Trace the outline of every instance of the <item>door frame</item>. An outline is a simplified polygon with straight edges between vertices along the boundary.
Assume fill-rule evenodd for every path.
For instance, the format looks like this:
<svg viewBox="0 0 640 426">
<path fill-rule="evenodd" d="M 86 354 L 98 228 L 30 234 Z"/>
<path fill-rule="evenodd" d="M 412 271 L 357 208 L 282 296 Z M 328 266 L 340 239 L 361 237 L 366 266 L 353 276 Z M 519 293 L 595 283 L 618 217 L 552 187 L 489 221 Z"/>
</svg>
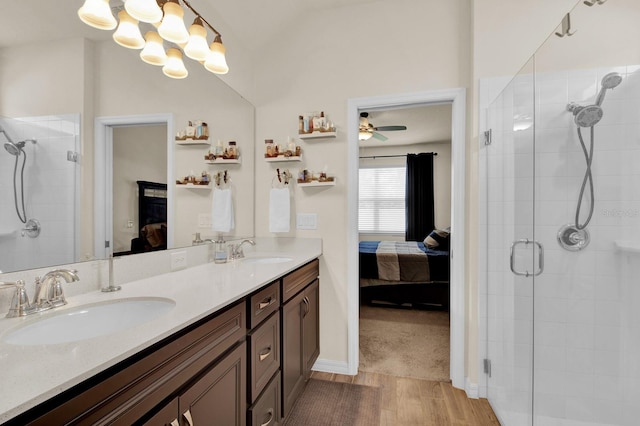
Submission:
<svg viewBox="0 0 640 426">
<path fill-rule="evenodd" d="M 170 230 L 174 229 L 174 205 L 173 201 L 174 177 L 174 157 L 173 150 L 174 120 L 172 112 L 156 114 L 95 117 L 94 144 L 95 144 L 94 159 L 94 251 L 96 258 L 103 259 L 112 254 L 113 220 L 112 205 L 113 201 L 112 184 L 113 160 L 113 127 L 165 124 L 167 129 L 167 139 L 166 143 L 167 155 L 167 213 L 167 225 Z M 167 248 L 173 247 L 173 232 L 169 232 L 167 236 Z M 110 242 L 107 249 L 105 242 Z"/>
<path fill-rule="evenodd" d="M 448 89 L 348 99 L 348 156 L 347 160 L 348 176 L 347 186 L 348 194 L 347 198 L 348 246 L 347 253 L 348 303 L 348 374 L 357 375 L 359 363 L 359 288 L 358 231 L 358 186 L 359 150 L 358 131 L 360 110 L 431 105 L 446 103 L 452 103 L 452 123 L 451 146 L 452 153 L 451 178 L 451 227 L 450 316 L 450 375 L 453 387 L 465 389 L 465 293 L 464 289 L 466 240 L 465 233 L 465 190 L 466 168 L 466 92 L 464 88 Z"/>
</svg>

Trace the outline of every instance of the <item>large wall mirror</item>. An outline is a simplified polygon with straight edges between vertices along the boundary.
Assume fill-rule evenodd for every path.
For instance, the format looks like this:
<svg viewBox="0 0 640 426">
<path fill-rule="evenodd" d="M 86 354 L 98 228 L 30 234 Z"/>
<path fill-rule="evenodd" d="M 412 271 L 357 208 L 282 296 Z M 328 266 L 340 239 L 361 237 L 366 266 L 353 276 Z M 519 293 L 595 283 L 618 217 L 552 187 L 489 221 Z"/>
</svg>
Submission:
<svg viewBox="0 0 640 426">
<path fill-rule="evenodd" d="M 254 236 L 254 107 L 228 85 L 196 63 L 184 58 L 190 75 L 181 81 L 165 77 L 160 68 L 141 62 L 138 51 L 126 49 L 112 41 L 111 33 L 89 28 L 76 17 L 82 1 L 53 3 L 43 0 L 28 2 L 12 2 L 4 6 L 0 20 L 0 142 L 4 147 L 0 152 L 0 269 L 3 273 L 101 258 L 111 250 L 97 250 L 107 239 L 114 251 L 127 255 L 143 224 L 138 223 L 139 181 L 165 184 L 170 223 L 166 240 L 167 248 L 190 246 L 197 232 L 204 239 L 217 236 L 210 226 L 211 220 L 213 183 L 207 189 L 175 185 L 186 176 L 226 172 L 233 192 L 234 229 L 224 234 L 226 239 Z M 241 161 L 231 164 L 208 164 L 204 156 L 219 140 L 224 144 L 236 140 Z M 210 138 L 202 144 L 177 144 L 174 136 L 191 122 L 206 122 Z M 33 225 L 28 219 L 36 219 L 40 227 L 39 235 L 29 230 Z M 102 175 L 109 180 L 106 193 L 100 193 Z M 24 32 L 24 22 L 28 22 L 31 30 Z M 104 235 L 97 235 L 96 230 L 104 229 Z M 111 212 L 111 223 L 105 218 Z"/>
</svg>

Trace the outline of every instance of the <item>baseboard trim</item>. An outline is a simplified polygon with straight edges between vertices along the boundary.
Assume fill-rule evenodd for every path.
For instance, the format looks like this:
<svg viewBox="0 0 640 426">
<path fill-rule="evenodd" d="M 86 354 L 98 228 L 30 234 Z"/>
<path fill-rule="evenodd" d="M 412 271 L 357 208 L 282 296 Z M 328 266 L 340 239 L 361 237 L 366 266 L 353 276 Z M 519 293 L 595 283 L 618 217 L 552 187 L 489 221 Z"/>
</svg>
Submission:
<svg viewBox="0 0 640 426">
<path fill-rule="evenodd" d="M 474 399 L 478 399 L 479 397 L 479 387 L 477 383 L 472 383 L 469 378 L 470 377 L 466 377 L 465 380 L 465 389 L 464 389 L 468 397 L 469 398 Z"/>
<path fill-rule="evenodd" d="M 333 361 L 335 360 L 317 359 L 312 369 L 314 371 L 332 373 L 347 375 L 354 375 L 349 372 L 349 366 L 347 362 Z"/>
</svg>

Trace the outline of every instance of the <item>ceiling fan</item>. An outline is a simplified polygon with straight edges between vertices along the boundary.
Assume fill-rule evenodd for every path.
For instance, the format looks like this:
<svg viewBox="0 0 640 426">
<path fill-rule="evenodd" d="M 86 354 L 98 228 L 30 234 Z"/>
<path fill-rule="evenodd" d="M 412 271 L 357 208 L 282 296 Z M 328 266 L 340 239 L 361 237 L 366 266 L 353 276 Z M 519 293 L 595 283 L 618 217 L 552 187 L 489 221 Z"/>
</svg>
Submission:
<svg viewBox="0 0 640 426">
<path fill-rule="evenodd" d="M 361 112 L 359 122 L 359 140 L 367 140 L 373 137 L 381 141 L 385 141 L 389 138 L 377 132 L 384 131 L 389 131 L 406 130 L 407 127 L 403 125 L 398 125 L 384 126 L 376 127 L 371 124 L 368 119 L 369 114 L 366 112 Z"/>
</svg>

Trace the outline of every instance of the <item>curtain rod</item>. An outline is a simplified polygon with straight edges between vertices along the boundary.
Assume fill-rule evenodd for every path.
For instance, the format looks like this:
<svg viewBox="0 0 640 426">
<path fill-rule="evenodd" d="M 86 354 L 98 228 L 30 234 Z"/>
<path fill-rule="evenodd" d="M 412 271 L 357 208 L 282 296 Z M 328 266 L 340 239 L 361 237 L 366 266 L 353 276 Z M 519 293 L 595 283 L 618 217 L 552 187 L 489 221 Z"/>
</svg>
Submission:
<svg viewBox="0 0 640 426">
<path fill-rule="evenodd" d="M 360 159 L 367 159 L 386 158 L 392 158 L 405 157 L 410 154 L 405 154 L 403 155 L 388 155 L 368 156 L 362 156 L 358 158 Z M 426 153 L 428 154 L 432 154 L 435 156 L 439 155 L 438 154 L 434 152 Z"/>
</svg>

